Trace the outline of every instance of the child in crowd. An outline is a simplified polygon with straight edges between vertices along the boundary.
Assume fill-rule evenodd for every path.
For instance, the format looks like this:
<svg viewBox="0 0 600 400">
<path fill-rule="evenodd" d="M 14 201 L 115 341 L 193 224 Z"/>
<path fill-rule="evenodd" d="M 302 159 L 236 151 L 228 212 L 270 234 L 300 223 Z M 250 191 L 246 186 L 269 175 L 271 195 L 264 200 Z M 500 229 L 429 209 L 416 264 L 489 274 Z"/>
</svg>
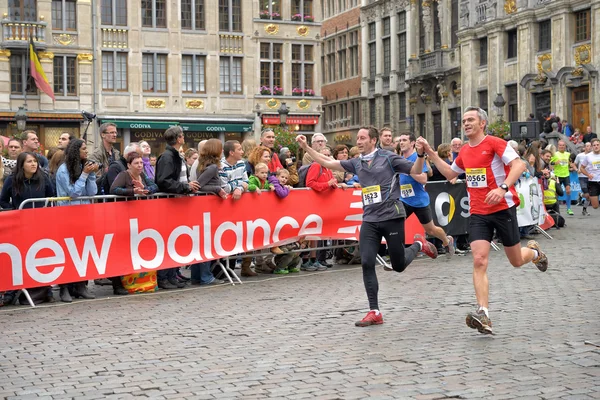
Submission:
<svg viewBox="0 0 600 400">
<path fill-rule="evenodd" d="M 279 198 L 284 198 L 288 196 L 292 187 L 289 185 L 287 185 L 290 175 L 289 171 L 285 169 L 279 169 L 276 173 L 276 175 L 272 175 L 268 177 L 268 181 L 273 187 L 275 192 Z"/>
<path fill-rule="evenodd" d="M 360 188 L 360 185 L 359 180 L 357 175 L 347 172 L 346 171 L 344 182 L 348 187 L 351 187 Z"/>
<path fill-rule="evenodd" d="M 269 171 L 268 167 L 265 163 L 260 162 L 255 165 L 254 170 L 254 174 L 250 176 L 248 186 L 248 192 L 256 192 L 260 194 L 261 191 L 272 191 L 276 189 L 272 186 L 267 179 Z"/>
</svg>

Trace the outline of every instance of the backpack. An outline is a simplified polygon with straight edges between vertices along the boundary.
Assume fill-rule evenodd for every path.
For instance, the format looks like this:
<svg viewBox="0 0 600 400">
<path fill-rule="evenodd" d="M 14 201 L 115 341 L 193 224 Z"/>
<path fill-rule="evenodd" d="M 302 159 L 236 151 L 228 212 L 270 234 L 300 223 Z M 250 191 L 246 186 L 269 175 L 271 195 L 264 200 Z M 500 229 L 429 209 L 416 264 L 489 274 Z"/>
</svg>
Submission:
<svg viewBox="0 0 600 400">
<path fill-rule="evenodd" d="M 314 161 L 309 164 L 301 166 L 298 170 L 298 174 L 299 180 L 298 184 L 295 186 L 298 188 L 305 188 L 306 186 L 306 179 L 308 171 L 311 166 L 314 162 Z M 322 173 L 323 168 L 324 167 L 320 166 L 319 175 L 319 177 Z"/>
<path fill-rule="evenodd" d="M 106 195 L 110 194 L 110 186 L 108 180 L 108 175 L 109 174 L 105 173 L 101 175 L 101 176 L 97 181 L 97 195 Z"/>
</svg>

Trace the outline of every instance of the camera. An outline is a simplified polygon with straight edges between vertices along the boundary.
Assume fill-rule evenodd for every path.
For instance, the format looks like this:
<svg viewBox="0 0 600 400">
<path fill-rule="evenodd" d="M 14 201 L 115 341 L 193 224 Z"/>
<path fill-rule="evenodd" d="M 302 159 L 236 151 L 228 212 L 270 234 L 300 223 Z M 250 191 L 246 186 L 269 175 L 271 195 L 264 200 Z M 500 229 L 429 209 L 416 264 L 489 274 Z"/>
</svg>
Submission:
<svg viewBox="0 0 600 400">
<path fill-rule="evenodd" d="M 296 159 L 297 160 L 295 156 L 292 156 L 291 159 L 293 163 L 296 163 Z"/>
<path fill-rule="evenodd" d="M 88 112 L 84 110 L 83 109 L 81 113 L 83 117 L 86 121 L 91 121 L 96 118 L 96 114 Z"/>
<path fill-rule="evenodd" d="M 89 165 L 94 165 L 94 164 L 98 165 L 98 169 L 101 170 L 103 169 L 103 165 L 104 164 L 100 163 L 90 160 L 89 160 L 84 164 Z"/>
</svg>

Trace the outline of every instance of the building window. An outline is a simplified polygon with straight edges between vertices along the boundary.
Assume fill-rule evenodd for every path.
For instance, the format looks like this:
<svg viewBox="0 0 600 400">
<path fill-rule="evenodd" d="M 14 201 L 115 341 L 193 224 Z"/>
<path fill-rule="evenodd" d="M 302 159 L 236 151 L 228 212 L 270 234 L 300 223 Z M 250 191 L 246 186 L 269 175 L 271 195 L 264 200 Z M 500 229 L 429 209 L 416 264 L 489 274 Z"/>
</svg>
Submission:
<svg viewBox="0 0 600 400">
<path fill-rule="evenodd" d="M 38 20 L 36 12 L 37 8 L 37 1 L 8 1 L 9 19 L 13 21 L 29 21 L 33 22 Z"/>
<path fill-rule="evenodd" d="M 518 46 L 517 37 L 517 29 L 515 29 L 507 31 L 507 59 L 517 58 L 517 50 Z"/>
<path fill-rule="evenodd" d="M 350 125 L 352 126 L 356 126 L 360 125 L 360 102 L 358 101 L 352 101 L 350 104 L 351 111 L 350 118 Z"/>
<path fill-rule="evenodd" d="M 385 96 L 383 97 L 384 109 L 383 116 L 384 120 L 384 124 L 389 124 L 390 120 L 391 111 L 390 108 L 390 96 Z"/>
<path fill-rule="evenodd" d="M 333 0 L 327 0 L 327 11 L 326 16 L 329 17 L 333 16 L 335 13 L 335 1 Z M 322 1 L 322 4 L 325 4 L 325 1 Z"/>
<path fill-rule="evenodd" d="M 575 41 L 577 42 L 591 40 L 591 10 L 586 10 L 580 11 L 575 14 Z"/>
<path fill-rule="evenodd" d="M 11 94 L 20 95 L 30 94 L 35 95 L 37 94 L 37 88 L 33 78 L 29 72 L 30 66 L 28 55 L 22 54 L 17 54 L 13 53 L 10 57 L 11 90 Z"/>
<path fill-rule="evenodd" d="M 309 22 L 314 22 L 313 5 L 313 0 L 292 0 L 291 9 L 292 18 L 298 16 L 301 20 Z"/>
<path fill-rule="evenodd" d="M 421 54 L 424 52 L 425 48 L 424 49 L 425 43 L 425 31 L 423 23 L 423 5 L 419 2 L 417 3 L 418 11 L 418 22 L 419 44 L 419 49 Z"/>
<path fill-rule="evenodd" d="M 459 106 L 458 108 L 450 109 L 449 111 L 451 120 L 452 138 L 459 137 L 460 139 L 461 135 L 461 130 L 462 126 L 461 117 L 462 119 L 461 113 L 461 109 Z"/>
<path fill-rule="evenodd" d="M 266 19 L 281 20 L 281 0 L 260 0 L 259 8 L 259 15 L 260 19 Z"/>
<path fill-rule="evenodd" d="M 193 30 L 205 30 L 205 19 L 204 0 L 181 0 L 181 25 L 182 29 Z"/>
<path fill-rule="evenodd" d="M 406 92 L 402 92 L 398 94 L 399 113 L 398 111 L 399 116 L 399 120 L 401 120 L 401 121 L 406 119 Z"/>
<path fill-rule="evenodd" d="M 390 26 L 390 18 L 389 17 L 382 19 L 382 27 L 383 61 L 383 76 L 389 76 L 391 69 L 391 49 Z"/>
<path fill-rule="evenodd" d="M 485 38 L 483 38 L 479 39 L 479 66 L 487 66 L 488 60 L 487 62 L 488 54 L 488 40 L 486 36 Z"/>
<path fill-rule="evenodd" d="M 458 42 L 457 32 L 459 29 L 458 21 L 459 19 L 459 13 L 458 0 L 451 0 L 451 47 L 453 48 L 457 46 Z"/>
<path fill-rule="evenodd" d="M 56 96 L 77 96 L 77 84 L 76 61 L 76 57 L 72 56 L 55 56 L 53 60 L 53 89 Z"/>
<path fill-rule="evenodd" d="M 487 112 L 488 112 L 488 90 L 478 91 L 479 101 L 479 107 Z"/>
<path fill-rule="evenodd" d="M 547 20 L 539 23 L 538 49 L 538 51 L 545 51 L 551 49 L 551 20 Z"/>
<path fill-rule="evenodd" d="M 403 73 L 406 69 L 407 65 L 407 53 L 406 30 L 406 13 L 403 11 L 398 13 L 397 17 L 398 33 L 398 70 Z"/>
<path fill-rule="evenodd" d="M 242 94 L 242 63 L 243 59 L 242 57 L 226 56 L 220 56 L 219 74 L 220 78 L 219 82 L 220 84 L 220 94 Z"/>
<path fill-rule="evenodd" d="M 149 53 L 144 53 L 142 56 L 142 88 L 144 92 L 167 92 L 167 54 Z"/>
<path fill-rule="evenodd" d="M 511 85 L 506 87 L 507 96 L 508 102 L 507 100 L 508 108 L 508 113 L 507 117 L 509 122 L 518 121 L 518 91 L 516 83 L 515 85 Z"/>
<path fill-rule="evenodd" d="M 336 79 L 336 64 L 335 55 L 336 57 L 335 50 L 335 39 L 331 39 L 326 42 L 327 60 L 327 82 L 334 82 Z"/>
<path fill-rule="evenodd" d="M 368 27 L 368 32 L 369 36 L 368 39 L 369 61 L 369 79 L 374 80 L 376 73 L 376 43 L 375 41 L 376 37 L 376 33 L 375 31 L 376 27 L 375 23 L 370 23 Z"/>
<path fill-rule="evenodd" d="M 77 30 L 76 23 L 76 2 L 73 0 L 52 0 L 52 24 L 53 30 L 58 30 L 73 31 Z"/>
<path fill-rule="evenodd" d="M 205 84 L 205 63 L 206 57 L 199 55 L 182 55 L 182 93 L 206 93 Z"/>
<path fill-rule="evenodd" d="M 375 99 L 369 99 L 369 121 L 371 125 L 375 126 L 376 124 L 376 103 Z"/>
<path fill-rule="evenodd" d="M 341 103 L 339 106 L 340 110 L 339 114 L 340 118 L 340 125 L 344 127 L 348 127 L 348 104 L 346 103 Z"/>
<path fill-rule="evenodd" d="M 241 0 L 219 0 L 219 31 L 230 32 L 242 32 L 241 6 Z"/>
<path fill-rule="evenodd" d="M 350 59 L 350 77 L 359 75 L 359 63 L 358 40 L 358 30 L 351 32 L 349 34 L 350 47 L 349 45 Z"/>
<path fill-rule="evenodd" d="M 270 90 L 275 95 L 282 95 L 282 70 L 283 66 L 282 51 L 282 43 L 260 43 L 260 78 L 261 92 L 264 90 Z"/>
<path fill-rule="evenodd" d="M 127 76 L 128 70 L 128 65 L 127 61 L 129 53 L 112 51 L 104 51 L 102 54 L 102 89 L 106 91 L 127 91 L 128 87 L 128 80 Z"/>
<path fill-rule="evenodd" d="M 142 27 L 159 28 L 166 28 L 166 0 L 142 0 Z"/>
<path fill-rule="evenodd" d="M 292 44 L 292 79 L 293 93 L 305 95 L 314 95 L 313 78 L 314 59 L 313 56 L 313 45 Z"/>
<path fill-rule="evenodd" d="M 101 9 L 101 24 L 104 25 L 127 26 L 127 0 L 102 0 Z"/>
<path fill-rule="evenodd" d="M 347 41 L 346 35 L 342 35 L 338 37 L 338 73 L 339 79 L 346 79 L 347 75 L 347 56 L 346 54 L 347 50 L 346 39 Z"/>
<path fill-rule="evenodd" d="M 432 11 L 433 17 L 432 15 L 433 23 L 433 39 L 434 49 L 439 49 L 441 46 L 441 29 L 439 21 L 439 10 L 437 1 L 432 1 Z"/>
</svg>

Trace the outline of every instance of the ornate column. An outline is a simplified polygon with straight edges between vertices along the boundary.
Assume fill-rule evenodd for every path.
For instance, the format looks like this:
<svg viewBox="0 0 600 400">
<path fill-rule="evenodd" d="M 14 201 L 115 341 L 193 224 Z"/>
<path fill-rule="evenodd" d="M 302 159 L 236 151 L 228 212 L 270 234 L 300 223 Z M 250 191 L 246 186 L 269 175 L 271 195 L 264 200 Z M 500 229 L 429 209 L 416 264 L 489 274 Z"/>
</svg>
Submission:
<svg viewBox="0 0 600 400">
<path fill-rule="evenodd" d="M 11 85 L 10 78 L 10 61 L 11 51 L 7 49 L 0 49 L 0 75 L 5 78 L 0 80 L 0 107 L 4 109 L 11 109 L 10 102 Z"/>
<path fill-rule="evenodd" d="M 416 0 L 410 0 L 410 6 L 406 10 L 406 15 L 407 49 L 407 53 L 408 57 L 412 59 L 417 57 L 417 48 L 416 41 L 418 29 L 418 24 L 413 24 L 412 22 L 418 14 L 416 7 Z"/>
</svg>

